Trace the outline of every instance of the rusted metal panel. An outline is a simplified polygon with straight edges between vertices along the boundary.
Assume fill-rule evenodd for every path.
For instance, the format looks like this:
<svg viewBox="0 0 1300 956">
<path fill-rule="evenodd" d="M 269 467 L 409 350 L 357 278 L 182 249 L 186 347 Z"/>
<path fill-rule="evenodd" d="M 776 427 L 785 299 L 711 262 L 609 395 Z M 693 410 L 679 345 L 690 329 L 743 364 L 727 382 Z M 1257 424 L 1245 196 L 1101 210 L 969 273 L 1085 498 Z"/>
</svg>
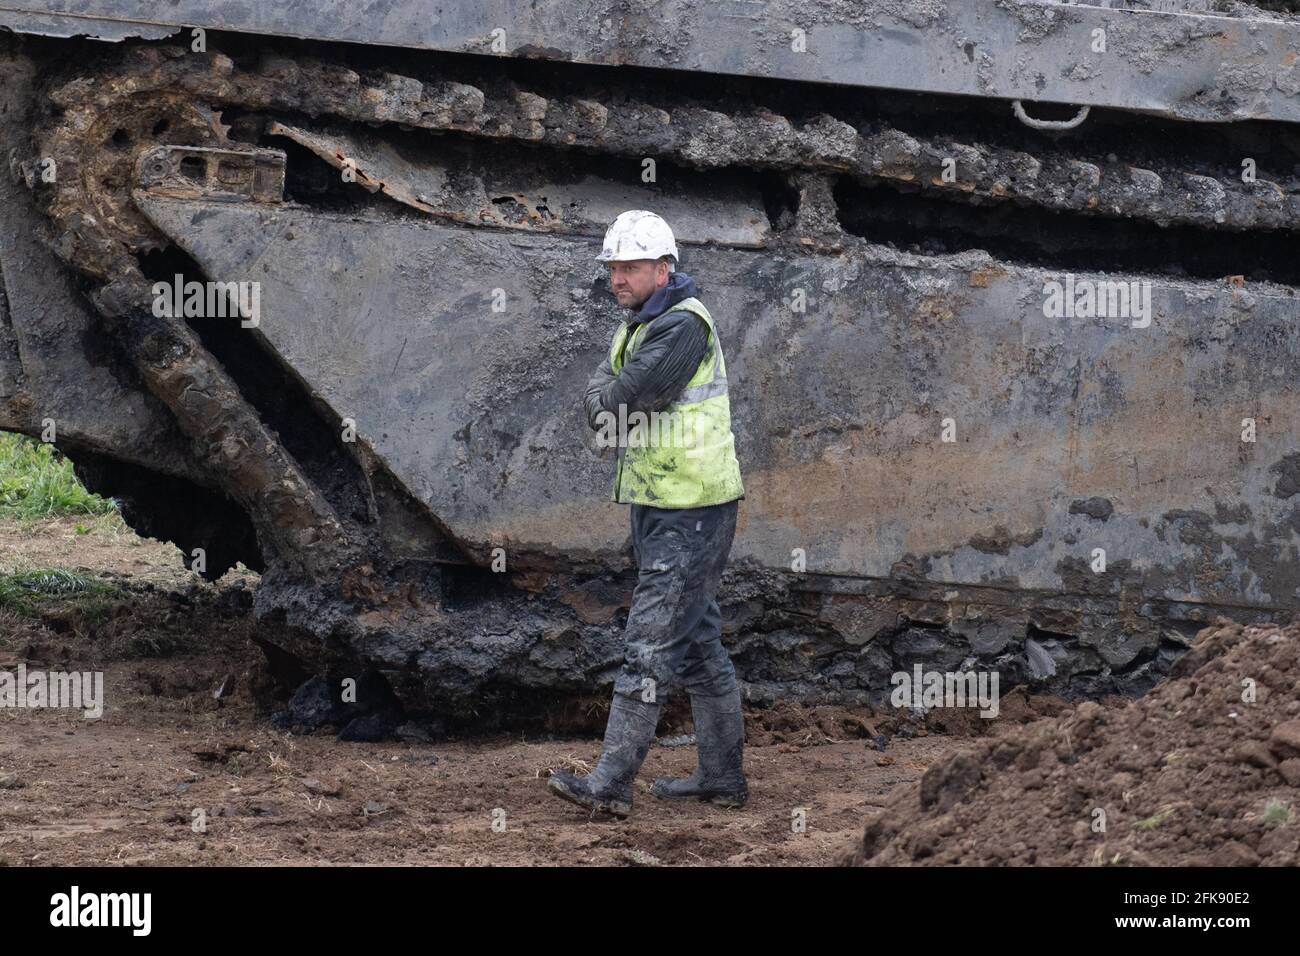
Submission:
<svg viewBox="0 0 1300 956">
<path fill-rule="evenodd" d="M 1300 400 L 1293 377 L 1300 355 L 1295 300 L 1280 289 L 1150 279 L 1148 318 L 1047 318 L 1047 282 L 1105 282 L 1113 278 L 995 265 L 982 253 L 928 259 L 856 242 L 837 257 L 705 248 L 688 249 L 683 267 L 697 277 L 726 342 L 738 447 L 748 489 L 734 555 L 766 568 L 785 569 L 800 548 L 810 572 L 1142 600 L 1283 607 L 1300 600 L 1300 566 L 1293 546 Z M 604 501 L 610 466 L 587 449 L 576 397 L 620 316 L 603 289 L 592 242 L 268 209 L 147 199 L 146 213 L 220 281 L 259 279 L 264 283 L 261 334 L 385 463 L 466 546 L 481 553 L 494 544 L 568 557 L 617 555 L 627 537 L 622 510 Z M 789 307 L 796 288 L 808 296 L 806 314 Z M 1256 420 L 1255 441 L 1242 441 L 1244 419 Z M 1096 549 L 1105 549 L 1106 572 L 1095 571 Z M 498 288 L 507 308 L 491 309 Z"/>
<path fill-rule="evenodd" d="M 564 172 L 504 163 L 485 164 L 460 157 L 449 147 L 411 161 L 383 139 L 338 129 L 314 131 L 272 120 L 266 128 L 269 134 L 284 136 L 304 146 L 370 192 L 380 192 L 418 211 L 471 225 L 545 232 L 603 235 L 608 223 L 624 210 L 646 199 L 643 189 L 606 177 L 588 174 L 578 178 Z M 657 210 L 674 222 L 675 233 L 681 241 L 757 248 L 763 246 L 769 231 L 761 195 L 752 183 L 716 183 L 708 195 L 698 188 L 680 195 L 666 188 L 655 199 Z"/>
<path fill-rule="evenodd" d="M 514 0 L 488 0 L 430 7 L 407 0 L 258 4 L 234 0 L 176 0 L 164 6 L 148 0 L 0 0 L 0 15 L 83 17 L 129 22 L 134 28 L 184 26 L 433 50 L 544 58 L 606 65 L 632 65 L 927 92 L 1114 107 L 1205 121 L 1300 118 L 1300 27 L 1294 17 L 1244 10 L 1242 17 L 1161 10 L 1120 9 L 1034 0 L 861 0 L 724 0 L 718 4 L 691 0 L 580 0 L 543 4 Z"/>
<path fill-rule="evenodd" d="M 285 173 L 285 154 L 277 150 L 237 150 L 183 146 L 161 146 L 143 153 L 137 163 L 137 180 L 141 187 L 156 195 L 213 200 L 279 202 L 283 197 Z"/>
</svg>

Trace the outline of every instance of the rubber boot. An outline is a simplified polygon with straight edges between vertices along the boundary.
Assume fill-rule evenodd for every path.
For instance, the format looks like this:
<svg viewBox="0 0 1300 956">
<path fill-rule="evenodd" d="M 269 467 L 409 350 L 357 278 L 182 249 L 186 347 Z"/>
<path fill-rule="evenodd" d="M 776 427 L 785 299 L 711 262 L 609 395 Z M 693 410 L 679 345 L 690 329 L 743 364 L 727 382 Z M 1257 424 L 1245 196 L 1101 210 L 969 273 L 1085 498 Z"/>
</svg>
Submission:
<svg viewBox="0 0 1300 956">
<path fill-rule="evenodd" d="M 616 693 L 613 697 L 601 755 L 596 768 L 584 778 L 567 771 L 560 771 L 549 776 L 548 787 L 559 797 L 592 809 L 623 817 L 630 815 L 633 801 L 633 783 L 654 739 L 660 711 L 660 703 L 648 703 Z"/>
<path fill-rule="evenodd" d="M 720 806 L 738 808 L 744 806 L 748 798 L 747 784 L 743 771 L 744 725 L 739 688 L 718 697 L 692 693 L 691 698 L 697 746 L 698 764 L 696 771 L 688 778 L 662 778 L 655 781 L 650 791 L 653 796 L 663 799 L 696 799 L 706 800 Z"/>
</svg>

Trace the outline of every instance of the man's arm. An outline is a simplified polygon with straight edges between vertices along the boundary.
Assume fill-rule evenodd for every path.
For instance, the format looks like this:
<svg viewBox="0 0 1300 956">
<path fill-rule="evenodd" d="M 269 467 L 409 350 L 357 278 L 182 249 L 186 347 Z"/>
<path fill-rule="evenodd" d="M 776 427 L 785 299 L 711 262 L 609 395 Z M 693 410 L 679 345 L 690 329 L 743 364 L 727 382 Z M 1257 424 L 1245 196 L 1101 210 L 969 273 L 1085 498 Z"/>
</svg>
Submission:
<svg viewBox="0 0 1300 956">
<path fill-rule="evenodd" d="M 604 359 L 596 371 L 589 380 L 584 397 L 584 405 L 590 428 L 598 430 L 600 426 L 597 416 L 603 409 L 602 400 L 602 395 L 605 389 L 615 381 L 616 377 L 613 372 L 607 353 Z"/>
<path fill-rule="evenodd" d="M 620 370 L 617 376 L 613 376 L 607 359 L 602 369 L 612 377 L 598 388 L 599 410 L 616 412 L 620 405 L 625 405 L 629 413 L 662 411 L 680 395 L 707 352 L 709 328 L 698 316 L 684 310 L 668 312 L 652 320 L 635 352 Z M 593 415 L 592 389 L 601 373 L 597 372 L 588 388 L 588 414 Z"/>
</svg>

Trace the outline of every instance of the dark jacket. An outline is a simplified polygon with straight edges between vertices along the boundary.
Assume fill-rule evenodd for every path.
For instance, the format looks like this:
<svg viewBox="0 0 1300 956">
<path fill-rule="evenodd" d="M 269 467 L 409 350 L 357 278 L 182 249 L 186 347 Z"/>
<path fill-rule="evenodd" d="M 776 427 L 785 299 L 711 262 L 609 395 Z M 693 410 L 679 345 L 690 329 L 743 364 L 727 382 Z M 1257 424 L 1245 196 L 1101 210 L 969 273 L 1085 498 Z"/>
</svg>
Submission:
<svg viewBox="0 0 1300 956">
<path fill-rule="evenodd" d="M 644 336 L 630 360 L 626 359 L 618 374 L 614 374 L 607 354 L 588 384 L 584 404 L 590 427 L 598 428 L 596 417 L 602 410 L 616 414 L 620 405 L 626 406 L 628 413 L 662 411 L 675 400 L 694 374 L 708 347 L 709 328 L 700 318 L 687 311 L 671 311 L 674 305 L 698 294 L 693 279 L 684 272 L 670 273 L 668 284 L 650 296 L 635 316 L 628 320 L 628 342 L 641 323 L 649 323 Z"/>
</svg>

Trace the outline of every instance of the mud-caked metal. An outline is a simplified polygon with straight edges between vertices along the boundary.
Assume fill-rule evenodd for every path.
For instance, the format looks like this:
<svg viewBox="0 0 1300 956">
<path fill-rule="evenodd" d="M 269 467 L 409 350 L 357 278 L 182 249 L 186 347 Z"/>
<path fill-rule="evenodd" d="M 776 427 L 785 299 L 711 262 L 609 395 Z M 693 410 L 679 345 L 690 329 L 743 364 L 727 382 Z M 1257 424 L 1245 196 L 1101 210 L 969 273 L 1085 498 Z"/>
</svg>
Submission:
<svg viewBox="0 0 1300 956">
<path fill-rule="evenodd" d="M 242 562 L 264 570 L 255 605 L 286 674 L 320 671 L 339 654 L 382 675 L 407 710 L 482 725 L 536 717 L 559 697 L 605 687 L 625 660 L 624 611 L 633 580 L 627 516 L 602 495 L 615 464 L 584 446 L 575 392 L 608 350 L 620 312 L 595 262 L 605 227 L 620 211 L 650 206 L 673 222 L 676 244 L 722 334 L 746 496 L 718 603 L 749 701 L 884 702 L 892 673 L 918 662 L 952 671 L 971 658 L 1004 678 L 1072 696 L 1141 692 L 1163 677 L 1205 622 L 1288 617 L 1300 601 L 1300 563 L 1290 541 L 1300 524 L 1299 271 L 1285 244 L 1300 224 L 1300 182 L 1287 141 L 1241 119 L 1300 119 L 1296 16 L 1233 4 L 1229 14 L 1031 2 L 799 4 L 804 37 L 790 35 L 792 3 L 715 5 L 672 0 L 639 17 L 612 0 L 446 6 L 436 20 L 415 4 L 0 0 L 0 427 L 40 436 L 48 420 L 88 485 L 117 498 L 133 528 L 207 554 L 210 575 Z M 260 285 L 261 321 L 254 329 L 152 315 L 150 283 L 184 279 Z M 780 78 L 756 96 L 734 83 L 682 84 L 680 69 Z M 1011 113 L 1015 99 L 1038 121 L 1093 112 L 1074 130 L 1031 130 Z M 268 34 L 323 40 L 293 53 Z M 634 75 L 580 64 L 641 65 Z M 158 150 L 176 165 L 140 168 Z M 542 73 L 517 59 L 552 58 Z"/>
</svg>

